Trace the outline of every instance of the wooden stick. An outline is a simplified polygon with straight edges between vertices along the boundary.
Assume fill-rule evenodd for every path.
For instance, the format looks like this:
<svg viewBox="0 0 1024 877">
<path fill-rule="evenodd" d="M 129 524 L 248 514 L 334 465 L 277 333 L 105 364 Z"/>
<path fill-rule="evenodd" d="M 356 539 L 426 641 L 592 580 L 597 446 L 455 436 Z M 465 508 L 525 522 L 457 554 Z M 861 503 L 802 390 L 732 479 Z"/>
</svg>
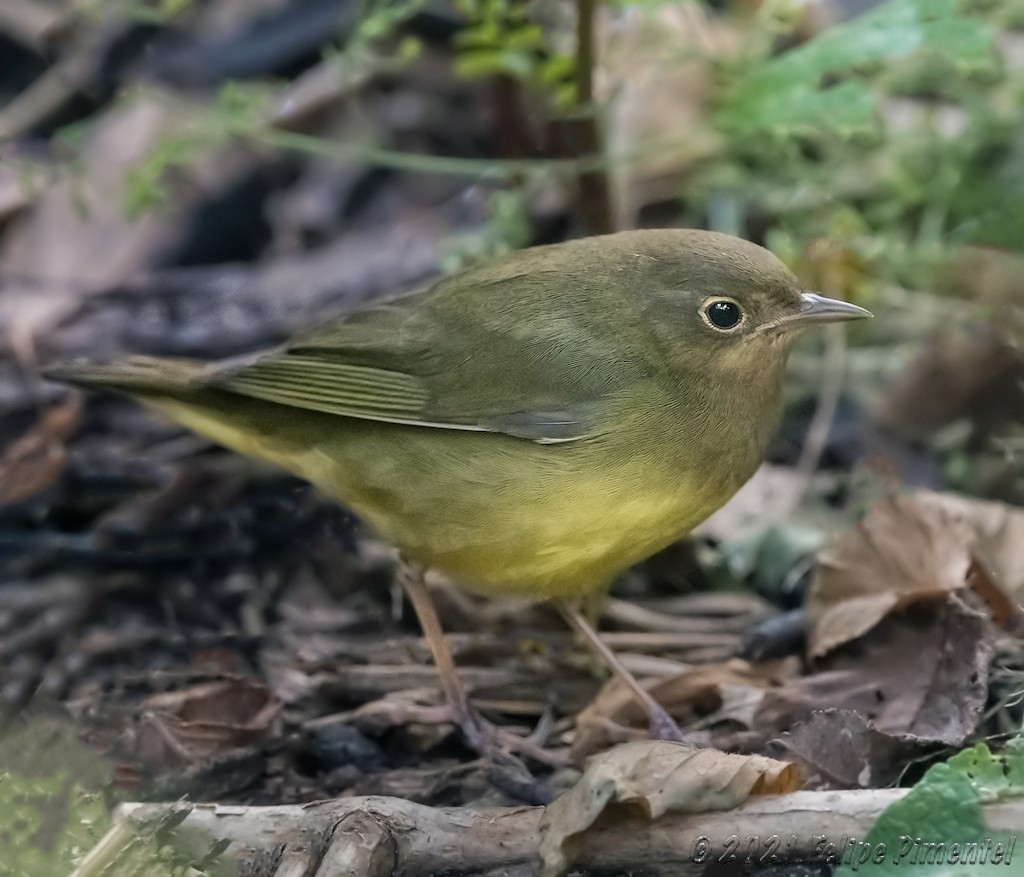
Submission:
<svg viewBox="0 0 1024 877">
<path fill-rule="evenodd" d="M 402 799 L 375 796 L 348 798 L 310 804 L 261 807 L 192 804 L 175 837 L 185 851 L 202 857 L 215 840 L 231 841 L 224 853 L 241 863 L 240 875 L 253 874 L 254 862 L 267 860 L 268 851 L 277 851 L 277 869 L 259 873 L 284 877 L 296 873 L 296 859 L 314 859 L 317 877 L 421 877 L 452 872 L 467 877 L 500 874 L 521 877 L 538 872 L 541 807 L 497 808 L 432 808 Z M 839 846 L 845 837 L 864 838 L 882 810 L 905 795 L 907 789 L 825 791 L 753 798 L 733 810 L 689 815 L 669 814 L 652 823 L 638 816 L 609 821 L 586 835 L 575 868 L 599 871 L 625 869 L 654 877 L 698 877 L 712 860 L 729 856 L 729 838 L 737 838 L 736 857 L 743 859 L 749 838 L 758 838 L 762 848 L 774 834 L 783 840 L 777 854 L 787 860 L 810 859 L 828 843 Z M 126 825 L 142 826 L 181 810 L 182 804 L 126 804 L 117 809 L 118 822 L 110 833 L 123 839 Z M 1024 824 L 1024 801 L 1017 799 L 983 806 L 983 820 L 994 831 L 1016 831 Z M 109 854 L 114 844 L 102 840 L 103 856 L 88 856 L 71 877 L 99 877 L 94 863 L 117 875 Z"/>
</svg>

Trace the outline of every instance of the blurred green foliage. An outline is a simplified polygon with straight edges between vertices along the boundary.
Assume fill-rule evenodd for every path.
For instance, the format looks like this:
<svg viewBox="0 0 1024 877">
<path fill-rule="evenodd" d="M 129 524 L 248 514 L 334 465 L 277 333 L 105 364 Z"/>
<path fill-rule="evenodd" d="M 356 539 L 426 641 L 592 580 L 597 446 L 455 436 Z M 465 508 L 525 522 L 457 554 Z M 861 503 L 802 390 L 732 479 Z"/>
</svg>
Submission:
<svg viewBox="0 0 1024 877">
<path fill-rule="evenodd" d="M 558 7 L 552 4 L 524 3 L 513 0 L 458 0 L 456 7 L 467 23 L 456 37 L 457 57 L 456 68 L 461 74 L 469 76 L 504 75 L 523 82 L 537 94 L 546 96 L 553 106 L 561 108 L 572 106 L 576 98 L 574 57 L 566 48 L 571 28 L 557 15 Z"/>
<path fill-rule="evenodd" d="M 0 741 L 0 877 L 53 877 L 70 872 L 77 859 L 89 851 L 110 825 L 109 804 L 103 792 L 106 782 L 104 765 L 75 740 L 70 727 L 54 719 L 40 717 L 9 728 Z"/>
<path fill-rule="evenodd" d="M 529 245 L 531 234 L 530 224 L 525 200 L 519 190 L 499 190 L 491 193 L 487 200 L 486 221 L 477 229 L 453 236 L 444 249 L 440 267 L 443 273 L 453 273 L 477 262 L 496 257 Z"/>
<path fill-rule="evenodd" d="M 363 51 L 383 51 L 379 43 L 389 41 L 402 25 L 426 7 L 426 0 L 367 0 L 363 5 L 356 25 L 333 58 L 337 58 Z M 398 55 L 411 58 L 416 54 L 411 48 L 410 37 L 400 41 Z"/>
<path fill-rule="evenodd" d="M 142 213 L 167 207 L 174 203 L 174 188 L 176 176 L 242 132 L 255 130 L 262 125 L 269 110 L 272 93 L 265 87 L 228 82 L 220 89 L 216 103 L 210 111 L 194 113 L 176 132 L 161 137 L 146 161 L 129 171 L 125 183 L 125 209 L 130 217 L 136 217 Z"/>
<path fill-rule="evenodd" d="M 876 133 L 880 101 L 884 94 L 910 81 L 900 63 L 913 57 L 918 64 L 925 63 L 936 79 L 948 70 L 968 76 L 978 72 L 992 72 L 995 60 L 992 48 L 995 27 L 987 19 L 958 12 L 956 0 L 892 0 L 848 23 L 829 28 L 810 41 L 781 54 L 754 59 L 739 76 L 719 114 L 719 124 L 736 140 L 766 136 L 780 142 L 797 136 L 850 138 L 860 133 Z"/>
<path fill-rule="evenodd" d="M 725 66 L 715 121 L 725 137 L 722 155 L 708 163 L 693 186 L 705 202 L 727 196 L 741 198 L 747 214 L 759 214 L 778 232 L 799 242 L 830 233 L 837 216 L 860 229 L 850 239 L 873 263 L 875 277 L 913 288 L 928 288 L 933 270 L 945 263 L 953 246 L 977 243 L 1024 249 L 1024 141 L 1022 48 L 1012 30 L 1020 24 L 1021 3 L 1008 0 L 972 3 L 959 0 L 890 0 L 848 22 L 828 27 L 810 40 L 776 55 L 765 48 Z"/>
<path fill-rule="evenodd" d="M 211 839 L 188 843 L 179 838 L 178 829 L 190 811 L 184 806 L 145 823 L 120 823 L 114 830 L 111 810 L 116 801 L 110 778 L 111 765 L 78 740 L 69 721 L 37 712 L 14 720 L 0 734 L 0 877 L 64 877 L 88 862 L 82 873 L 103 874 L 112 877 L 184 877 L 203 874 L 225 877 L 238 872 L 234 861 L 223 855 L 228 842 Z"/>
<path fill-rule="evenodd" d="M 800 30 L 808 4 L 792 0 L 766 0 L 752 16 L 724 12 L 742 47 L 737 55 L 698 59 L 714 72 L 703 124 L 718 134 L 719 149 L 678 172 L 679 221 L 766 239 L 772 248 L 796 258 L 811 240 L 836 235 L 876 281 L 925 290 L 958 245 L 981 244 L 1024 250 L 1024 0 L 886 0 L 864 15 L 814 31 Z M 492 226 L 479 232 L 477 245 L 461 241 L 462 258 L 482 257 L 530 242 L 514 214 L 525 215 L 529 189 L 541 179 L 576 176 L 584 161 L 472 159 L 395 153 L 363 144 L 356 146 L 273 130 L 257 89 L 228 87 L 210 112 L 197 111 L 195 123 L 166 138 L 131 176 L 126 205 L 134 213 L 159 207 L 171 198 L 175 173 L 233 137 L 270 145 L 432 173 L 455 173 L 519 197 L 524 203 L 512 210 L 507 197 L 490 212 Z M 539 1 L 458 0 L 456 8 L 466 23 L 455 39 L 454 72 L 471 77 L 507 76 L 523 85 L 533 113 L 562 113 L 575 97 L 572 7 Z M 367 3 L 356 28 L 327 60 L 373 70 L 386 58 L 394 71 L 416 60 L 419 44 L 401 34 L 404 23 L 423 8 L 423 0 Z M 690 130 L 667 130 L 631 145 L 631 153 L 593 156 L 586 163 L 613 172 L 618 163 L 664 155 L 691 136 Z M 655 28 L 665 0 L 606 0 L 608 13 L 621 19 L 599 38 L 598 68 L 619 37 L 619 24 L 632 16 L 648 16 Z M 694 58 L 697 41 L 681 48 L 650 45 L 651 57 L 669 74 Z M 182 2 L 163 1 L 162 12 L 183 9 Z M 616 100 L 617 82 L 605 90 L 606 100 Z M 284 86 L 263 86 L 262 98 Z"/>
</svg>

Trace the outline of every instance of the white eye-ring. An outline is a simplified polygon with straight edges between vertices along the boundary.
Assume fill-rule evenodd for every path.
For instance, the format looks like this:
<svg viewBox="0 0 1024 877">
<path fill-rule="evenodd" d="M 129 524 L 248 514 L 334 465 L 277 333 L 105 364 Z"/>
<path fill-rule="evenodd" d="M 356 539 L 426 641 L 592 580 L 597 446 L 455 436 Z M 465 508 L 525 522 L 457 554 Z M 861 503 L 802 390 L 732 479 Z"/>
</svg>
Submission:
<svg viewBox="0 0 1024 877">
<path fill-rule="evenodd" d="M 732 332 L 744 323 L 745 317 L 743 310 L 735 300 L 725 297 L 715 297 L 704 301 L 701 306 L 700 313 L 702 320 L 711 328 L 720 332 Z"/>
</svg>

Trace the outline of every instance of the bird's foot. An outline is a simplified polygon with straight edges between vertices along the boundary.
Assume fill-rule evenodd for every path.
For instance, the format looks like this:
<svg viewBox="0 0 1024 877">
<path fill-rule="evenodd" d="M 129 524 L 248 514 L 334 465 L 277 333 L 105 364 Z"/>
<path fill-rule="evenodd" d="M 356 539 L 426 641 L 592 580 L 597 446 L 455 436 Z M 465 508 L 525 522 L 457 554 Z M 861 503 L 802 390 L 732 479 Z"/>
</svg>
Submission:
<svg viewBox="0 0 1024 877">
<path fill-rule="evenodd" d="M 691 746 L 696 746 L 679 727 L 676 722 L 665 709 L 652 700 L 648 705 L 648 727 L 650 739 L 655 740 L 682 743 Z"/>
<path fill-rule="evenodd" d="M 502 730 L 487 720 L 467 702 L 457 702 L 451 704 L 454 722 L 461 731 L 465 740 L 472 749 L 482 755 L 502 750 Z"/>
<path fill-rule="evenodd" d="M 486 765 L 486 775 L 491 784 L 512 798 L 531 805 L 547 805 L 554 797 L 546 783 L 536 779 L 519 756 L 523 756 L 552 767 L 562 766 L 568 763 L 568 752 L 547 749 L 531 737 L 523 737 L 491 723 L 467 703 L 456 708 L 453 704 L 453 720 L 459 728 L 470 747 L 479 753 Z"/>
<path fill-rule="evenodd" d="M 471 748 L 485 758 L 491 759 L 495 757 L 504 758 L 514 753 L 525 756 L 547 766 L 561 766 L 568 763 L 567 751 L 545 748 L 535 736 L 525 737 L 500 727 L 484 718 L 477 710 L 467 703 L 451 703 L 452 720 L 461 731 L 466 741 Z"/>
</svg>

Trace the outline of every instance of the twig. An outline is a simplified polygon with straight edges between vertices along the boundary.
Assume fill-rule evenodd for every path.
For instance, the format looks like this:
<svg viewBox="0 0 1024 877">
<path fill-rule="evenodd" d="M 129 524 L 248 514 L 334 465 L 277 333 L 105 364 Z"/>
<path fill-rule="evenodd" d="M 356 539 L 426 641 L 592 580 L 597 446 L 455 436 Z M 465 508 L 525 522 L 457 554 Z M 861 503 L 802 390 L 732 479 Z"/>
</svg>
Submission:
<svg viewBox="0 0 1024 877">
<path fill-rule="evenodd" d="M 96 78 L 96 47 L 90 43 L 75 49 L 63 60 L 49 69 L 7 104 L 0 113 L 0 143 L 22 136 L 55 112 L 69 99 L 93 86 Z"/>
<path fill-rule="evenodd" d="M 811 482 L 821 460 L 836 414 L 844 380 L 846 359 L 846 331 L 844 326 L 836 324 L 824 327 L 825 353 L 821 379 L 814 412 L 794 474 L 793 489 L 788 501 L 779 504 L 776 511 L 780 519 L 789 518 L 800 504 L 810 487 Z"/>
<path fill-rule="evenodd" d="M 0 7 L 0 31 L 38 51 L 44 50 L 53 36 L 70 22 L 72 15 L 69 11 L 69 4 L 53 4 L 38 2 L 38 0 L 6 0 Z"/>
<path fill-rule="evenodd" d="M 596 0 L 577 0 L 577 18 L 576 77 L 578 109 L 585 114 L 570 122 L 580 154 L 597 156 L 601 154 L 601 133 L 599 129 L 594 98 L 593 75 L 596 62 L 595 34 Z M 607 173 L 601 167 L 589 170 L 582 170 L 579 175 L 580 196 L 583 224 L 590 234 L 606 233 L 614 230 Z"/>
<path fill-rule="evenodd" d="M 310 804 L 266 807 L 195 805 L 179 827 L 175 838 L 187 854 L 204 855 L 214 838 L 230 841 L 225 854 L 241 861 L 281 847 L 308 849 L 311 838 L 327 839 L 318 877 L 345 877 L 355 873 L 377 877 L 418 877 L 446 873 L 482 875 L 505 869 L 507 873 L 528 874 L 539 868 L 540 819 L 545 809 L 538 807 L 476 809 L 432 808 L 395 797 L 357 797 Z M 619 869 L 667 877 L 697 877 L 709 863 L 695 863 L 698 838 L 708 838 L 714 858 L 724 854 L 729 837 L 782 837 L 785 856 L 813 860 L 816 846 L 827 841 L 839 846 L 844 836 L 864 837 L 883 809 L 907 794 L 905 789 L 805 792 L 756 798 L 733 810 L 691 815 L 670 814 L 652 823 L 639 816 L 623 816 L 584 836 L 576 868 L 606 872 Z M 146 824 L 158 824 L 181 804 L 125 804 L 119 809 L 118 822 L 97 849 L 109 851 L 117 847 L 108 838 L 123 839 L 126 820 L 138 826 L 141 839 L 146 837 Z M 1024 824 L 1024 801 L 1014 800 L 985 805 L 983 819 L 990 829 L 1012 831 Z M 85 858 L 72 877 L 98 877 L 102 868 L 111 875 L 110 857 L 93 852 Z M 737 847 L 737 855 L 746 855 L 745 848 Z"/>
</svg>

